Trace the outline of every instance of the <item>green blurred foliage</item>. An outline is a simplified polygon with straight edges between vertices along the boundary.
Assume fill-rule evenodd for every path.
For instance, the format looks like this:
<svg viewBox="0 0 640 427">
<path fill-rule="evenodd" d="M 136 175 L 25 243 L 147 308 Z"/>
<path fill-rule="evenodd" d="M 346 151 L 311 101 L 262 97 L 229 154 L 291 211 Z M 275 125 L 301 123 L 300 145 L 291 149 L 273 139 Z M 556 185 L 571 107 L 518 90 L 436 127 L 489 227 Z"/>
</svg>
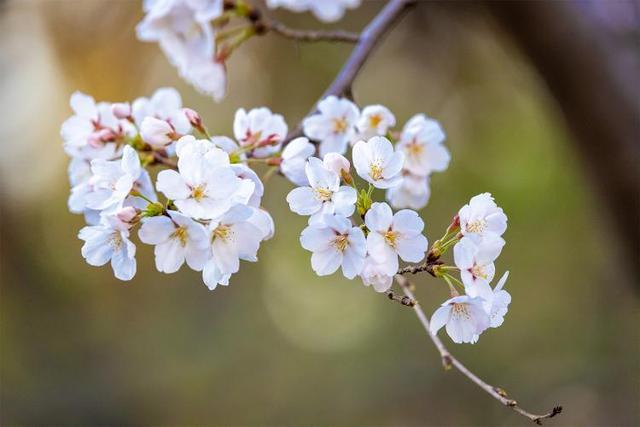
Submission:
<svg viewBox="0 0 640 427">
<path fill-rule="evenodd" d="M 133 29 L 141 14 L 139 2 L 66 0 L 51 2 L 9 2 L 0 9 L 2 62 L 2 211 L 0 327 L 0 412 L 2 424 L 83 425 L 524 425 L 529 423 L 496 403 L 455 371 L 443 372 L 437 354 L 411 311 L 338 274 L 320 279 L 310 270 L 309 255 L 296 242 L 306 220 L 288 211 L 284 198 L 291 185 L 276 176 L 269 181 L 264 202 L 276 220 L 276 237 L 261 246 L 259 264 L 244 264 L 230 287 L 207 291 L 198 273 L 185 269 L 170 277 L 154 271 L 152 248 L 138 244 L 138 275 L 129 283 L 118 282 L 107 268 L 97 269 L 84 264 L 76 235 L 83 219 L 67 212 L 66 162 L 58 135 L 59 125 L 70 112 L 66 100 L 76 88 L 103 100 L 118 101 L 149 94 L 159 86 L 175 86 L 182 92 L 185 104 L 199 111 L 217 134 L 231 134 L 234 109 L 265 105 L 285 115 L 291 127 L 308 111 L 348 55 L 350 47 L 330 44 L 303 45 L 269 36 L 250 41 L 229 61 L 229 97 L 218 106 L 180 81 L 155 45 L 136 42 Z M 631 425 L 639 421 L 638 299 L 616 270 L 615 245 L 555 107 L 530 67 L 477 9 L 422 2 L 414 13 L 402 22 L 368 63 L 353 89 L 358 103 L 383 103 L 392 109 L 401 123 L 417 112 L 425 112 L 444 123 L 453 160 L 447 172 L 433 176 L 431 203 L 421 212 L 430 241 L 440 236 L 454 213 L 474 194 L 490 190 L 509 216 L 508 244 L 497 264 L 498 275 L 508 268 L 513 302 L 503 327 L 485 333 L 477 345 L 449 345 L 454 353 L 485 380 L 505 388 L 526 408 L 536 413 L 562 403 L 566 412 L 548 425 Z M 447 297 L 443 284 L 425 276 L 416 277 L 418 299 L 429 313 Z M 369 1 L 339 24 L 350 29 L 362 28 L 382 3 Z M 312 28 L 320 25 L 310 17 L 277 13 L 292 26 Z"/>
</svg>

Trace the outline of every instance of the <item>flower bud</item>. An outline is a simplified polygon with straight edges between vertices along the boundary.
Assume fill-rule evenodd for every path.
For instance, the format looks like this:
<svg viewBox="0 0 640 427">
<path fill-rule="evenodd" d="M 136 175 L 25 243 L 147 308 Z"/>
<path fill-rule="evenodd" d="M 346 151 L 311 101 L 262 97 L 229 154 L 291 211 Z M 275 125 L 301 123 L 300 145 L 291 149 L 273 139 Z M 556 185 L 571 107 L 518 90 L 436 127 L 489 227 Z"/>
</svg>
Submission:
<svg viewBox="0 0 640 427">
<path fill-rule="evenodd" d="M 127 119 L 131 117 L 132 113 L 132 108 L 130 104 L 128 103 L 115 103 L 111 105 L 113 115 L 118 119 Z"/>
<path fill-rule="evenodd" d="M 173 127 L 169 122 L 152 117 L 146 117 L 142 122 L 140 128 L 140 133 L 144 141 L 152 145 L 161 146 L 169 144 L 173 139 L 177 139 L 177 136 Z"/>
<path fill-rule="evenodd" d="M 199 130 L 202 129 L 202 121 L 201 117 L 195 110 L 188 108 L 183 108 L 183 111 L 190 123 L 193 127 Z"/>
<path fill-rule="evenodd" d="M 117 218 L 121 221 L 126 223 L 130 223 L 137 216 L 137 212 L 135 208 L 130 206 L 129 207 L 125 207 L 119 210 L 116 214 Z"/>
<path fill-rule="evenodd" d="M 345 157 L 338 153 L 333 152 L 325 154 L 323 161 L 325 167 L 341 176 L 343 175 L 343 172 L 348 175 L 350 168 L 350 163 Z"/>
<path fill-rule="evenodd" d="M 104 128 L 94 132 L 89 135 L 87 142 L 91 147 L 97 148 L 101 147 L 104 142 L 109 142 L 115 140 L 115 134 L 113 130 L 108 128 Z"/>
</svg>

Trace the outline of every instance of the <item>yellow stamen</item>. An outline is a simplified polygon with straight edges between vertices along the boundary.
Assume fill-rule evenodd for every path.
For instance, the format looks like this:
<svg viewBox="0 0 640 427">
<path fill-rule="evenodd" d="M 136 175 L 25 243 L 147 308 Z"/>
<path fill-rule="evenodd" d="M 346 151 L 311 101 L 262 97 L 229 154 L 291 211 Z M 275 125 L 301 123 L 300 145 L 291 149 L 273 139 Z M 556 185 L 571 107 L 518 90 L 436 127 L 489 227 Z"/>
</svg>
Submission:
<svg viewBox="0 0 640 427">
<path fill-rule="evenodd" d="M 482 219 L 479 219 L 472 221 L 467 224 L 466 229 L 469 232 L 475 233 L 479 233 L 483 232 L 487 225 L 487 224 L 486 220 Z"/>
<path fill-rule="evenodd" d="M 411 157 L 420 157 L 424 150 L 424 146 L 414 141 L 406 145 L 405 151 L 406 151 L 408 156 Z"/>
<path fill-rule="evenodd" d="M 204 197 L 205 195 L 206 185 L 202 184 L 204 185 L 199 185 L 192 188 L 191 197 L 197 201 L 201 201 Z"/>
<path fill-rule="evenodd" d="M 332 195 L 332 191 L 326 188 L 316 188 L 315 191 L 315 195 L 316 199 L 317 199 L 324 202 L 332 200 L 331 199 Z"/>
<path fill-rule="evenodd" d="M 370 172 L 369 174 L 371 178 L 375 181 L 379 180 L 383 178 L 383 168 L 380 166 L 379 162 L 373 162 L 370 167 Z"/>
<path fill-rule="evenodd" d="M 396 247 L 397 241 L 398 233 L 391 230 L 388 230 L 384 235 L 385 240 L 388 245 L 394 248 Z"/>
<path fill-rule="evenodd" d="M 348 246 L 349 243 L 347 235 L 338 235 L 334 240 L 333 244 L 340 252 L 344 252 Z"/>
<path fill-rule="evenodd" d="M 381 115 L 377 114 L 373 114 L 375 115 L 370 116 L 369 122 L 370 120 L 370 126 L 373 128 L 377 128 L 377 126 L 381 123 L 383 119 Z"/>
<path fill-rule="evenodd" d="M 230 233 L 230 228 L 228 225 L 220 224 L 213 232 L 213 238 L 219 238 L 223 240 L 226 240 Z"/>
<path fill-rule="evenodd" d="M 457 317 L 462 317 L 466 319 L 470 319 L 471 317 L 468 311 L 467 305 L 466 304 L 454 303 L 452 309 L 452 316 Z"/>
<path fill-rule="evenodd" d="M 187 243 L 188 239 L 188 233 L 186 228 L 181 226 L 181 227 L 176 228 L 176 230 L 172 233 L 170 237 L 174 239 L 178 239 L 179 243 L 180 242 L 181 246 L 185 247 Z"/>
<path fill-rule="evenodd" d="M 334 118 L 333 121 L 333 132 L 336 133 L 340 134 L 345 133 L 348 127 L 348 123 L 344 117 L 340 117 L 342 118 Z"/>
<path fill-rule="evenodd" d="M 475 264 L 470 270 L 470 271 L 474 277 L 479 277 L 483 279 L 487 279 L 487 275 L 482 266 Z"/>
</svg>

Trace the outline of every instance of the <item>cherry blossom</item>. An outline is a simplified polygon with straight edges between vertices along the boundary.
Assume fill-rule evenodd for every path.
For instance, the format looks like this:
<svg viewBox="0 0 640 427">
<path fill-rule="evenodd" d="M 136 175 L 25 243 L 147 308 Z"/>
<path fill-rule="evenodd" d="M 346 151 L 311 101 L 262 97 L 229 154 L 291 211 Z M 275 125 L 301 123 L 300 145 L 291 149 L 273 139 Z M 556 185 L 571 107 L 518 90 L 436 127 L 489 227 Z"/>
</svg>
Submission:
<svg viewBox="0 0 640 427">
<path fill-rule="evenodd" d="M 362 271 L 367 250 L 365 237 L 361 228 L 352 226 L 348 218 L 341 215 L 323 215 L 322 220 L 310 225 L 304 229 L 300 237 L 300 241 L 303 248 L 312 252 L 311 263 L 313 271 L 320 276 L 333 274 L 340 266 L 345 277 L 352 279 Z"/>
<path fill-rule="evenodd" d="M 386 198 L 392 207 L 397 209 L 408 208 L 418 210 L 423 208 L 428 203 L 430 196 L 429 177 L 414 175 L 409 172 L 404 171 L 402 174 L 402 182 L 398 185 L 387 189 L 386 194 Z"/>
<path fill-rule="evenodd" d="M 242 147 L 252 147 L 254 148 L 252 153 L 254 157 L 266 157 L 278 152 L 283 141 L 287 134 L 288 128 L 282 115 L 274 114 L 267 108 L 262 107 L 253 109 L 248 112 L 242 108 L 236 111 L 233 128 L 235 137 Z"/>
<path fill-rule="evenodd" d="M 175 211 L 167 211 L 168 216 L 162 215 L 144 219 L 138 235 L 143 243 L 154 245 L 155 263 L 158 271 L 166 273 L 173 273 L 179 270 L 185 261 L 191 269 L 198 271 L 202 270 L 208 258 L 209 244 L 209 236 L 204 226 L 191 218 Z"/>
<path fill-rule="evenodd" d="M 268 7 L 273 8 L 282 7 L 290 10 L 294 12 L 299 12 L 310 11 L 320 20 L 326 22 L 334 22 L 342 18 L 346 9 L 352 9 L 357 8 L 360 4 L 361 0 L 267 0 Z"/>
<path fill-rule="evenodd" d="M 415 175 L 426 176 L 434 172 L 441 172 L 447 169 L 450 159 L 450 155 L 447 149 L 443 144 L 446 137 L 444 132 L 438 122 L 425 116 L 424 114 L 418 114 L 409 120 L 403 129 L 398 147 L 405 155 L 405 169 Z"/>
<path fill-rule="evenodd" d="M 359 138 L 366 139 L 376 136 L 382 136 L 386 135 L 389 129 L 396 125 L 396 120 L 393 114 L 388 108 L 382 105 L 371 105 L 365 107 L 362 111 L 356 126 L 359 132 Z"/>
<path fill-rule="evenodd" d="M 359 176 L 378 188 L 386 189 L 399 185 L 402 179 L 401 172 L 404 160 L 404 155 L 398 151 L 394 151 L 393 146 L 387 138 L 376 136 L 366 141 L 360 141 L 354 145 L 352 152 L 354 166 Z"/>
<path fill-rule="evenodd" d="M 299 186 L 309 185 L 305 169 L 307 159 L 315 153 L 315 146 L 309 142 L 307 138 L 303 137 L 300 137 L 293 140 L 286 146 L 281 155 L 282 161 L 280 165 L 280 168 L 283 174 L 293 183 Z"/>
<path fill-rule="evenodd" d="M 493 290 L 492 295 L 487 299 L 487 303 L 485 303 L 485 308 L 489 314 L 490 318 L 490 327 L 495 328 L 501 326 L 504 321 L 504 317 L 508 311 L 508 306 L 511 301 L 511 295 L 506 291 L 503 288 L 509 276 L 509 272 L 507 271 L 502 276 Z"/>
<path fill-rule="evenodd" d="M 137 98 L 131 105 L 131 115 L 138 127 L 142 127 L 142 124 L 145 118 L 149 117 L 167 122 L 176 134 L 183 135 L 188 134 L 191 129 L 191 125 L 186 113 L 182 106 L 182 100 L 180 95 L 176 89 L 168 87 L 156 89 L 150 98 L 144 97 Z"/>
<path fill-rule="evenodd" d="M 456 343 L 476 343 L 480 334 L 490 326 L 490 320 L 489 315 L 485 309 L 485 300 L 479 297 L 471 297 L 467 295 L 456 296 L 445 301 L 434 313 L 430 322 L 430 330 L 435 335 L 442 327 L 446 325 L 446 330 L 451 339 Z"/>
<path fill-rule="evenodd" d="M 384 264 L 377 263 L 374 258 L 369 255 L 365 259 L 364 266 L 360 275 L 361 278 L 365 286 L 372 286 L 376 292 L 386 292 L 391 288 L 393 281 L 393 275 L 388 274 Z"/>
<path fill-rule="evenodd" d="M 325 168 L 336 173 L 339 177 L 350 172 L 350 163 L 345 157 L 338 153 L 332 152 L 325 155 L 323 159 L 323 164 Z"/>
<path fill-rule="evenodd" d="M 319 153 L 322 158 L 328 153 L 333 152 L 344 154 L 351 139 L 355 136 L 356 132 L 355 126 L 359 117 L 359 110 L 355 104 L 345 98 L 338 98 L 334 96 L 329 96 L 318 103 L 318 113 L 304 119 L 303 124 L 304 134 L 309 138 L 320 142 Z"/>
<path fill-rule="evenodd" d="M 357 199 L 357 194 L 355 189 L 349 186 L 340 186 L 340 178 L 336 173 L 325 168 L 323 162 L 317 158 L 313 157 L 308 159 L 306 167 L 306 173 L 310 186 L 299 187 L 292 190 L 287 196 L 287 201 L 291 210 L 300 215 L 330 214 L 335 213 L 348 217 L 352 215 L 355 209 L 355 203 Z"/>
<path fill-rule="evenodd" d="M 461 208 L 458 214 L 460 222 L 461 233 L 464 235 L 470 235 L 474 234 L 482 237 L 491 235 L 500 236 L 506 231 L 507 225 L 507 218 L 502 209 L 498 207 L 490 193 L 483 193 L 473 197 L 470 202 Z"/>
<path fill-rule="evenodd" d="M 381 267 L 388 276 L 396 273 L 399 267 L 398 256 L 403 260 L 409 262 L 419 262 L 423 259 L 428 246 L 428 240 L 421 234 L 425 224 L 415 211 L 407 210 L 401 210 L 394 214 L 387 203 L 373 203 L 371 207 L 365 216 L 365 223 L 369 231 L 367 238 L 367 248 L 370 255 Z"/>
<path fill-rule="evenodd" d="M 498 257 L 505 243 L 503 239 L 499 237 L 490 237 L 483 239 L 470 236 L 464 237 L 454 246 L 454 260 L 456 265 L 460 270 L 461 279 L 465 287 L 466 294 L 472 296 L 480 296 L 488 300 L 492 293 L 491 288 L 489 284 L 493 279 L 495 272 L 494 260 Z"/>
</svg>

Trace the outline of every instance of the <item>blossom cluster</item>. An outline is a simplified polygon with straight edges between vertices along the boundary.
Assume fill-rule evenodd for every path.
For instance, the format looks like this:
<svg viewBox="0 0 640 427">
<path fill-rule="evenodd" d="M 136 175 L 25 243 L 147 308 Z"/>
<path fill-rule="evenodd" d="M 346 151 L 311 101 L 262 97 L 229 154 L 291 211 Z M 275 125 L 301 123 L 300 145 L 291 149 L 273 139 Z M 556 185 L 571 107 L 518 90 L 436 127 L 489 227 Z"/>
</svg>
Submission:
<svg viewBox="0 0 640 427">
<path fill-rule="evenodd" d="M 70 157 L 69 175 L 72 188 L 68 204 L 71 212 L 84 214 L 88 225 L 81 230 L 78 237 L 83 240 L 82 255 L 90 265 L 100 266 L 110 262 L 116 278 L 129 281 L 136 273 L 136 246 L 130 239 L 132 230 L 137 227 L 139 240 L 154 247 L 156 269 L 166 273 L 176 272 L 185 263 L 193 270 L 202 271 L 204 283 L 212 290 L 219 284 L 227 285 L 231 275 L 239 271 L 239 260 L 256 261 L 259 244 L 273 235 L 274 225 L 270 214 L 260 208 L 264 187 L 259 177 L 247 164 L 247 160 L 277 150 L 287 131 L 282 117 L 264 109 L 237 112 L 234 129 L 237 141 L 224 136 L 210 136 L 197 112 L 183 107 L 180 96 L 174 89 L 163 88 L 156 91 L 151 98 L 140 98 L 131 103 L 96 103 L 90 96 L 77 92 L 72 95 L 70 105 L 75 114 L 63 123 L 61 131 L 65 150 Z M 154 186 L 147 168 L 156 165 L 170 166 L 159 172 Z M 157 191 L 165 197 L 165 203 L 159 203 Z M 205 136 L 201 139 L 195 138 L 198 133 Z"/>
</svg>

